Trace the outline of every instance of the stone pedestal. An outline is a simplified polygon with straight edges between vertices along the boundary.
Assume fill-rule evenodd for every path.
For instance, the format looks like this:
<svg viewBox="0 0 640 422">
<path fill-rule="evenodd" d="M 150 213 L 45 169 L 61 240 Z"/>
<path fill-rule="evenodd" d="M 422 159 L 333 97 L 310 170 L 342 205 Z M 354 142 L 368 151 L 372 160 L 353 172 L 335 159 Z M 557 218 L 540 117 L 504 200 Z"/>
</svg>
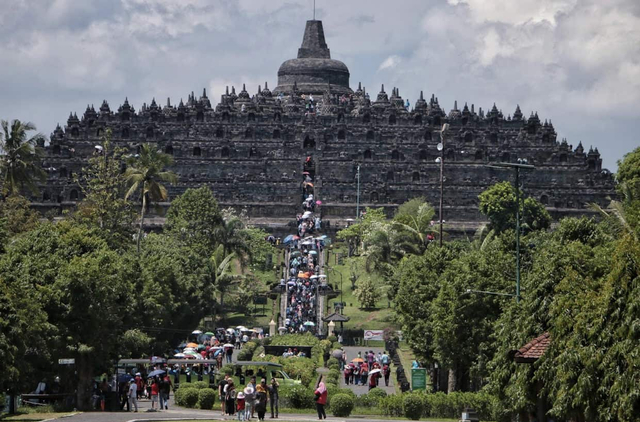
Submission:
<svg viewBox="0 0 640 422">
<path fill-rule="evenodd" d="M 276 324 L 274 320 L 272 319 L 269 324 L 269 333 L 270 337 L 271 337 L 275 336 L 276 332 Z"/>
<path fill-rule="evenodd" d="M 333 335 L 335 327 L 335 323 L 332 321 L 331 320 L 328 324 L 328 333 L 327 335 L 329 336 Z"/>
</svg>

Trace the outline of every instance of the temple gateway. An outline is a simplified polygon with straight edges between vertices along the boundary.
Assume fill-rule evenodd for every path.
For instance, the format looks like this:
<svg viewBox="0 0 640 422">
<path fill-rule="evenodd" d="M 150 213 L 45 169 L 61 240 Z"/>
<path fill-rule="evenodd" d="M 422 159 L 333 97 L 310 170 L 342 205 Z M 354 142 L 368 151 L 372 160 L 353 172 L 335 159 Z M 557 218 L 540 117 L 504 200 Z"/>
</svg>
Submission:
<svg viewBox="0 0 640 422">
<path fill-rule="evenodd" d="M 301 174 L 307 170 L 313 178 L 316 199 L 321 200 L 323 220 L 331 222 L 333 228 L 342 227 L 345 220 L 356 217 L 356 207 L 383 207 L 389 211 L 412 197 L 424 196 L 435 207 L 440 199 L 440 156 L 444 161 L 444 217 L 452 231 L 471 231 L 484 221 L 478 210 L 478 195 L 491 184 L 512 179 L 512 172 L 486 167 L 490 162 L 514 162 L 524 158 L 537 169 L 523 174 L 524 194 L 542 202 L 555 218 L 590 213 L 589 202 L 606 206 L 615 193 L 613 175 L 603 168 L 598 148 L 585 150 L 580 142 L 575 148 L 564 139 L 559 142 L 551 120 L 541 120 L 535 112 L 526 117 L 518 106 L 507 116 L 494 104 L 488 111 L 466 104 L 446 112 L 434 95 L 425 98 L 420 91 L 418 101 L 408 107 L 397 87 L 371 94 L 359 84 L 353 91 L 347 65 L 331 58 L 320 20 L 307 21 L 298 57 L 284 62 L 278 71 L 278 85 L 271 91 L 266 83 L 251 95 L 243 84 L 241 91 L 231 87 L 214 106 L 204 90 L 199 98 L 191 92 L 186 102 L 159 104 L 154 99 L 137 110 L 127 100 L 115 110 L 104 100 L 98 110 L 89 105 L 81 117 L 71 113 L 64 127 L 57 125 L 50 138 L 44 165 L 48 170 L 48 180 L 41 187 L 41 197 L 31 199 L 41 211 L 71 209 L 82 196 L 73 176 L 80 173 L 108 128 L 112 130 L 112 141 L 135 154 L 142 143 L 151 143 L 174 158 L 173 170 L 180 176 L 178 184 L 168 187 L 170 199 L 193 187 L 210 186 L 221 205 L 245 210 L 254 221 L 271 227 L 286 226 L 301 206 Z M 442 124 L 450 125 L 443 152 L 437 149 Z M 163 223 L 161 216 L 152 221 Z"/>
</svg>

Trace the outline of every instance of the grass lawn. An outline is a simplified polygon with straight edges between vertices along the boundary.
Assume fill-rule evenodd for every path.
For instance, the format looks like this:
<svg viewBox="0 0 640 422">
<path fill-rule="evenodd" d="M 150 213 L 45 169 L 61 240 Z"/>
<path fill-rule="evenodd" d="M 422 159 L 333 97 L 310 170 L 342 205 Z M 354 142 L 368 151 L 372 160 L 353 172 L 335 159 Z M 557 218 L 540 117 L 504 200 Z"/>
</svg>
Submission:
<svg viewBox="0 0 640 422">
<path fill-rule="evenodd" d="M 360 309 L 358 300 L 354 295 L 350 280 L 351 274 L 351 269 L 348 260 L 345 258 L 342 265 L 337 265 L 334 252 L 345 252 L 341 249 L 334 249 L 330 255 L 329 264 L 332 270 L 326 269 L 325 273 L 327 274 L 329 283 L 336 284 L 340 289 L 340 276 L 338 273 L 342 274 L 342 300 L 347 304 L 343 311 L 344 315 L 349 317 L 350 321 L 344 324 L 346 329 L 357 329 L 361 328 L 372 329 L 383 329 L 389 327 L 399 329 L 393 318 L 395 314 L 394 309 L 389 307 L 389 303 L 385 295 L 381 295 L 374 309 Z M 340 302 L 341 296 L 330 301 L 329 313 L 333 312 L 333 302 Z M 361 273 L 361 277 L 369 277 L 362 266 L 359 266 L 357 271 Z"/>
</svg>

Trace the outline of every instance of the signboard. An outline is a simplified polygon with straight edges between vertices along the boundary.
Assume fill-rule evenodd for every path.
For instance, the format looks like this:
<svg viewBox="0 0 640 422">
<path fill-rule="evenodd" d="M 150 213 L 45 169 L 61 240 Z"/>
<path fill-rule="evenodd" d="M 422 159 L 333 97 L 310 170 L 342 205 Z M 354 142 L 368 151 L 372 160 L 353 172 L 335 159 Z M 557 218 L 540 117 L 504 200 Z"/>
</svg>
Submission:
<svg viewBox="0 0 640 422">
<path fill-rule="evenodd" d="M 412 368 L 411 379 L 412 391 L 426 390 L 427 381 L 426 368 Z"/>
<path fill-rule="evenodd" d="M 383 340 L 383 330 L 364 330 L 364 340 Z"/>
<path fill-rule="evenodd" d="M 61 365 L 70 365 L 75 364 L 75 359 L 71 358 L 69 359 L 59 359 L 58 362 Z"/>
</svg>

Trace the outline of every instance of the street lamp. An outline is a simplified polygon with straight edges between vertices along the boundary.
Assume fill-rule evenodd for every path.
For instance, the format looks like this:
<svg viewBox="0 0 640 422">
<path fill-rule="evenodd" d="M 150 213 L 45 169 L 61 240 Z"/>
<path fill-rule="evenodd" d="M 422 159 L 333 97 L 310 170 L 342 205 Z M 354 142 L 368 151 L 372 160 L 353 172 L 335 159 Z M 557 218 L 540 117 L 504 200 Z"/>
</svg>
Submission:
<svg viewBox="0 0 640 422">
<path fill-rule="evenodd" d="M 333 268 L 328 265 L 326 267 L 331 271 L 340 275 L 341 285 L 340 283 L 341 289 L 341 305 L 342 305 L 340 309 L 341 309 L 341 313 L 342 315 L 344 306 L 343 295 L 343 277 L 342 272 L 337 271 Z"/>
<path fill-rule="evenodd" d="M 520 256 L 520 197 L 520 169 L 532 170 L 536 167 L 529 164 L 527 159 L 518 158 L 516 163 L 495 163 L 488 165 L 489 168 L 504 169 L 509 169 L 511 168 L 515 170 L 516 210 L 516 296 L 516 301 L 520 302 L 520 283 L 521 279 Z M 523 198 L 523 212 L 524 210 L 524 196 Z"/>
<path fill-rule="evenodd" d="M 444 179 L 443 175 L 444 167 L 444 153 L 445 135 L 449 128 L 449 123 L 444 123 L 440 132 L 441 142 L 437 146 L 438 151 L 440 151 L 441 156 L 436 158 L 435 162 L 440 164 L 440 191 L 439 214 L 439 246 L 442 247 L 443 243 L 443 185 Z"/>
<path fill-rule="evenodd" d="M 360 199 L 360 165 L 358 165 L 357 168 L 357 202 L 356 219 L 357 221 L 360 217 L 359 209 Z"/>
</svg>

